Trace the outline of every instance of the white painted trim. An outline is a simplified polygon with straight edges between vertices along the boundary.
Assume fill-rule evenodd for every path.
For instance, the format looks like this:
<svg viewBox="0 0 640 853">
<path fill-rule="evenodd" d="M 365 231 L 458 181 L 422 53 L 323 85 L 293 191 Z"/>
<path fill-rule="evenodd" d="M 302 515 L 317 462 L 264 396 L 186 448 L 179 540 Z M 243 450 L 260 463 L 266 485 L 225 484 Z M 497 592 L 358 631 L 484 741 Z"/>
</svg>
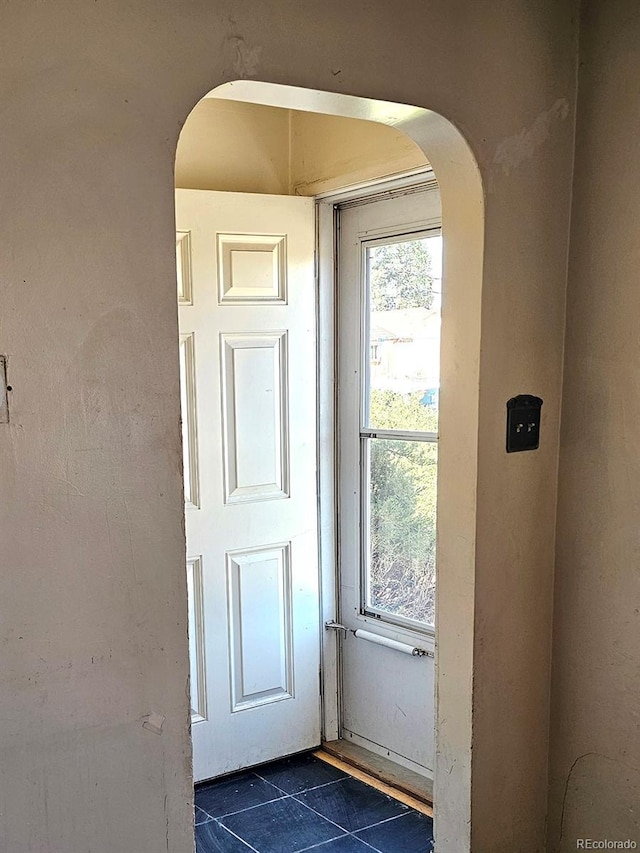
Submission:
<svg viewBox="0 0 640 853">
<path fill-rule="evenodd" d="M 391 178 L 385 177 L 371 181 L 356 183 L 340 189 L 328 191 L 315 196 L 317 203 L 330 203 L 336 205 L 351 202 L 359 205 L 375 199 L 382 195 L 416 189 L 424 190 L 430 183 L 436 183 L 434 172 L 430 165 L 414 170 L 399 174 Z"/>
<path fill-rule="evenodd" d="M 332 202 L 321 200 L 316 205 L 317 243 L 316 254 L 318 419 L 317 455 L 318 461 L 318 518 L 321 607 L 321 670 L 320 679 L 322 699 L 322 740 L 334 740 L 338 738 L 340 714 L 339 705 L 339 644 L 336 632 L 323 630 L 325 623 L 336 619 L 338 611 L 337 558 L 336 415 L 336 343 L 335 298 L 336 224 L 335 207 Z"/>
</svg>

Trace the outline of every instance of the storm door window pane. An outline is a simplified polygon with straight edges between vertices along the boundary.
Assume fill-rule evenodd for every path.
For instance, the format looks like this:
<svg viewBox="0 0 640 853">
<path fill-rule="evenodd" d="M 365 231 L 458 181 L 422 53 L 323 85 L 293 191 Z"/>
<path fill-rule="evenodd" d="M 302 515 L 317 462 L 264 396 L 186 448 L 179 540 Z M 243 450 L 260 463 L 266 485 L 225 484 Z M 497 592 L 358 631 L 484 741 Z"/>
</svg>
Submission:
<svg viewBox="0 0 640 853">
<path fill-rule="evenodd" d="M 364 614 L 394 622 L 432 629 L 435 623 L 435 567 L 437 452 L 440 331 L 441 235 L 423 233 L 414 237 L 403 236 L 364 245 L 364 332 L 361 445 L 362 490 L 361 495 L 361 607 Z"/>
<path fill-rule="evenodd" d="M 433 626 L 435 622 L 435 557 L 437 444 L 433 442 L 409 441 L 386 439 L 367 439 L 365 453 L 368 463 L 368 521 L 366 537 L 367 566 L 365 611 L 380 611 Z"/>
<path fill-rule="evenodd" d="M 365 322 L 368 339 L 368 380 L 365 398 L 364 425 L 371 428 L 437 431 L 439 378 L 441 266 L 442 238 L 437 235 L 370 246 L 366 248 L 367 305 Z M 404 403 L 411 400 L 408 412 Z"/>
</svg>

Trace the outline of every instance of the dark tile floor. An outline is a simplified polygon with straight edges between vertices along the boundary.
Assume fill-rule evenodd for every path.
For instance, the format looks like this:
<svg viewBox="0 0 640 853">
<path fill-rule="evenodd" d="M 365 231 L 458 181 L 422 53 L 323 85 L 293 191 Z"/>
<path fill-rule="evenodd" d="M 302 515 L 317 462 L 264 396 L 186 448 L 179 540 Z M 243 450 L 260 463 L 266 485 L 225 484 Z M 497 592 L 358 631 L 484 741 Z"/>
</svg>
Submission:
<svg viewBox="0 0 640 853">
<path fill-rule="evenodd" d="M 430 853 L 433 849 L 433 824 L 431 819 L 307 753 L 259 767 L 215 782 L 196 786 L 196 853 L 296 853 L 309 850 L 326 853 Z"/>
</svg>

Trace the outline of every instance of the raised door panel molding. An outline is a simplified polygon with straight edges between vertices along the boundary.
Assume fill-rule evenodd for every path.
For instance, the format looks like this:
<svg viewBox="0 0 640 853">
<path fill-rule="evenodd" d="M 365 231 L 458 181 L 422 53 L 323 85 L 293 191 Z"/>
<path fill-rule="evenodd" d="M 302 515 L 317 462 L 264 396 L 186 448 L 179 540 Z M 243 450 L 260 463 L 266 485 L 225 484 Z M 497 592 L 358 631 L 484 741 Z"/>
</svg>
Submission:
<svg viewBox="0 0 640 853">
<path fill-rule="evenodd" d="M 180 379 L 183 455 L 184 487 L 185 504 L 187 508 L 199 508 L 200 502 L 197 421 L 195 366 L 195 348 L 194 333 L 180 334 L 180 346 L 179 350 L 180 364 Z"/>
<path fill-rule="evenodd" d="M 217 240 L 219 293 L 220 304 L 231 303 L 253 304 L 272 303 L 287 304 L 286 259 L 286 235 L 258 235 L 224 234 L 218 233 Z"/>
<path fill-rule="evenodd" d="M 221 370 L 225 504 L 285 498 L 289 497 L 289 468 L 287 350 L 287 331 L 258 334 L 221 334 Z"/>
<path fill-rule="evenodd" d="M 294 694 L 293 678 L 290 545 L 288 543 L 241 551 L 228 552 L 227 557 L 227 571 L 231 713 L 291 698 Z"/>
<path fill-rule="evenodd" d="M 205 657 L 205 644 L 203 598 L 203 573 L 202 556 L 187 559 L 188 622 L 190 674 L 191 716 L 192 723 L 201 722 L 207 720 Z"/>
<path fill-rule="evenodd" d="M 191 266 L 191 235 L 189 231 L 176 231 L 176 255 L 177 277 L 177 291 L 179 304 L 184 305 L 193 305 L 193 299 L 192 277 Z"/>
</svg>

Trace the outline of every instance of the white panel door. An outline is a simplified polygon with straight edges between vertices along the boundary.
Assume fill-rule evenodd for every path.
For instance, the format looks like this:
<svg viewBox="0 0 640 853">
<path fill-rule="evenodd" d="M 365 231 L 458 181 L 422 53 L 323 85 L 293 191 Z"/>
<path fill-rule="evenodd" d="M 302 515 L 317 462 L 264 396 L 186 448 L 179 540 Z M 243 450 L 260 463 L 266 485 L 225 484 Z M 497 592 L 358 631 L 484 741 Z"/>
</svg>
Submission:
<svg viewBox="0 0 640 853">
<path fill-rule="evenodd" d="M 314 205 L 311 199 L 187 190 L 176 190 L 178 289 L 182 391 L 194 777 L 196 782 L 320 744 L 319 647 L 319 599 L 316 478 L 316 369 L 315 364 Z"/>
<path fill-rule="evenodd" d="M 432 776 L 434 739 L 434 658 L 435 528 L 440 319 L 441 241 L 439 192 L 435 184 L 424 190 L 348 206 L 339 211 L 338 342 L 339 497 L 340 621 L 348 630 L 342 638 L 342 707 L 341 736 L 426 776 Z M 410 654 L 414 648 L 425 655 Z"/>
</svg>

